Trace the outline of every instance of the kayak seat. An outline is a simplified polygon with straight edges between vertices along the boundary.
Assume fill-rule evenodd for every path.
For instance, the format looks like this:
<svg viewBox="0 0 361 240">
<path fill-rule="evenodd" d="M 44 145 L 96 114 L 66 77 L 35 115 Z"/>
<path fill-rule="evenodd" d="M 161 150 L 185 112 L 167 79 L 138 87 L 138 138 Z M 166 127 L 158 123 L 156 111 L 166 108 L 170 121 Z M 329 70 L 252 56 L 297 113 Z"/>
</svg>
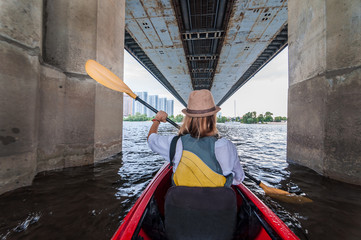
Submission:
<svg viewBox="0 0 361 240">
<path fill-rule="evenodd" d="M 165 202 L 165 229 L 168 240 L 200 240 L 204 239 L 211 240 L 223 240 L 232 239 L 237 221 L 237 204 L 236 195 L 233 189 L 228 187 L 208 187 L 210 188 L 196 187 L 174 186 L 167 191 Z"/>
</svg>

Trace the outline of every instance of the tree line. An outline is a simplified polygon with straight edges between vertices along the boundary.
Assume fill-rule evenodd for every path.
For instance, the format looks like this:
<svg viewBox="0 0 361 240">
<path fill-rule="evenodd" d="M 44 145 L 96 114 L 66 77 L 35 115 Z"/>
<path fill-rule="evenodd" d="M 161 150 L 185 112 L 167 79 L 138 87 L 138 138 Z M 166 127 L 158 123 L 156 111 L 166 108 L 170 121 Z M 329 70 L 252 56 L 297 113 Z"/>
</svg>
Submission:
<svg viewBox="0 0 361 240">
<path fill-rule="evenodd" d="M 243 115 L 241 119 L 241 117 L 230 118 L 224 117 L 219 117 L 217 118 L 217 122 L 226 122 L 230 121 L 239 122 L 247 124 L 265 123 L 270 122 L 277 122 L 286 121 L 287 119 L 287 117 L 278 116 L 274 117 L 273 118 L 273 113 L 269 112 L 267 112 L 264 114 L 259 114 L 258 117 L 256 111 L 252 111 L 254 112 L 249 112 Z"/>
<path fill-rule="evenodd" d="M 241 117 L 237 117 L 233 118 L 223 116 L 221 117 L 217 117 L 217 122 L 219 123 L 232 122 L 238 122 L 248 124 L 264 123 L 271 122 L 277 122 L 286 121 L 287 117 L 278 116 L 274 117 L 273 118 L 273 113 L 269 112 L 264 113 L 266 114 L 260 114 L 257 116 L 256 110 L 252 112 L 249 112 L 245 114 Z M 122 119 L 125 121 L 149 121 L 153 119 L 155 117 L 149 117 L 145 114 L 136 113 L 135 115 L 131 115 Z M 170 119 L 175 122 L 179 123 L 183 121 L 184 115 L 180 114 L 179 114 L 175 116 L 172 115 L 167 117 Z"/>
<path fill-rule="evenodd" d="M 153 119 L 155 117 L 147 117 L 147 115 L 145 114 L 140 114 L 138 111 L 135 115 L 131 115 L 122 119 L 125 121 L 149 121 Z M 167 117 L 170 119 L 175 122 L 182 122 L 184 117 L 182 114 L 178 114 L 178 115 L 174 117 L 173 115 Z"/>
</svg>

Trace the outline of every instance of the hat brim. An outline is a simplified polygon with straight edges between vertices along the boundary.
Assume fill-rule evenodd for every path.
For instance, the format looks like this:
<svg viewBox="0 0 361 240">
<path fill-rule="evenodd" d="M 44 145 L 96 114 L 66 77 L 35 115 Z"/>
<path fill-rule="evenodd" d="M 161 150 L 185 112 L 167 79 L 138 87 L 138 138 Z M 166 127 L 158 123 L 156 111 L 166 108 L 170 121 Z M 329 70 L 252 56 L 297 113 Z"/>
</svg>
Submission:
<svg viewBox="0 0 361 240">
<path fill-rule="evenodd" d="M 209 112 L 205 113 L 197 114 L 188 113 L 187 110 L 188 109 L 184 109 L 183 108 L 182 113 L 190 117 L 202 117 L 211 116 L 215 114 L 221 110 L 221 108 L 217 106 L 215 106 L 216 110 Z"/>
</svg>

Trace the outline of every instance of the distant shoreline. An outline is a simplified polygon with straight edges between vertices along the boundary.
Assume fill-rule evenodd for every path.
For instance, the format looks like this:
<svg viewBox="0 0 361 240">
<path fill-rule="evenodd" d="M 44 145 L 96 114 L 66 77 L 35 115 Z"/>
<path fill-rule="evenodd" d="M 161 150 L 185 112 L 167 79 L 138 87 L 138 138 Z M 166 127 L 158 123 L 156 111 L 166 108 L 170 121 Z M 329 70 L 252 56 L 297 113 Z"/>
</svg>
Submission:
<svg viewBox="0 0 361 240">
<path fill-rule="evenodd" d="M 287 125 L 287 122 L 266 122 L 263 124 L 277 125 Z"/>
<path fill-rule="evenodd" d="M 247 124 L 249 123 L 234 122 L 225 122 L 225 124 L 240 124 L 255 125 L 260 125 L 264 124 L 275 125 L 287 125 L 287 122 L 271 122 L 257 123 L 253 123 Z"/>
<path fill-rule="evenodd" d="M 287 125 L 287 122 L 265 122 L 263 123 L 256 123 L 246 124 L 249 125 L 254 125 L 252 124 L 260 125 L 264 124 L 275 125 Z M 127 120 L 122 120 L 125 122 L 151 122 L 151 120 L 135 120 L 131 121 Z M 225 122 L 225 124 L 245 124 L 247 123 L 235 122 Z M 176 122 L 180 124 L 182 123 L 180 122 Z M 218 121 L 217 123 L 219 123 Z"/>
</svg>

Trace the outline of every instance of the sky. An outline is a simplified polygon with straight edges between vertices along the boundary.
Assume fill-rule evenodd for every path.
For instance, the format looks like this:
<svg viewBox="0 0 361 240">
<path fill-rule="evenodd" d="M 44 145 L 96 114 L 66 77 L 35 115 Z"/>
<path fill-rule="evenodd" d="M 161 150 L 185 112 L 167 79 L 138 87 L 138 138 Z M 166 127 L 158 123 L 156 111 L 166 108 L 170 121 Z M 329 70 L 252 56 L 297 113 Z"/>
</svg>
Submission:
<svg viewBox="0 0 361 240">
<path fill-rule="evenodd" d="M 256 111 L 257 115 L 268 111 L 273 113 L 273 116 L 287 116 L 288 80 L 288 48 L 286 48 L 244 85 L 226 101 L 220 107 L 222 116 L 234 117 L 235 116 L 241 116 L 248 112 Z M 130 88 L 134 92 L 140 92 L 144 91 L 151 95 L 156 95 L 174 100 L 174 115 L 180 114 L 184 106 L 176 99 L 144 68 L 126 51 L 124 53 L 124 81 Z"/>
</svg>

